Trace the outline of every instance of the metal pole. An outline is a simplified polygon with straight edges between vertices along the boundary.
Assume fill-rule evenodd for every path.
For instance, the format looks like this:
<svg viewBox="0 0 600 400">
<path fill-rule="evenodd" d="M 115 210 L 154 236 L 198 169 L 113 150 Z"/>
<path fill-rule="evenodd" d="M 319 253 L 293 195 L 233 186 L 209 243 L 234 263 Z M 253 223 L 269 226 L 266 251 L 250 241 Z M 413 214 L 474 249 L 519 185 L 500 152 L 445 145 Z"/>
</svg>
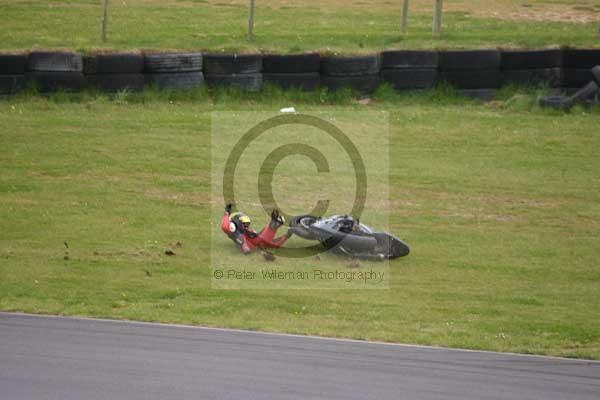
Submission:
<svg viewBox="0 0 600 400">
<path fill-rule="evenodd" d="M 254 0 L 250 0 L 249 7 L 248 28 L 248 41 L 251 42 L 253 41 L 253 34 L 254 14 Z"/>
<path fill-rule="evenodd" d="M 401 29 L 403 34 L 407 33 L 408 21 L 408 16 L 409 0 L 404 0 L 403 3 L 403 9 L 402 18 Z"/>
<path fill-rule="evenodd" d="M 103 14 L 102 27 L 101 40 L 103 44 L 106 40 L 106 33 L 108 14 L 108 6 L 109 0 L 104 0 L 104 7 Z"/>
<path fill-rule="evenodd" d="M 434 24 L 433 29 L 433 35 L 434 37 L 438 37 L 441 33 L 442 23 L 442 16 L 443 0 L 435 0 Z"/>
</svg>

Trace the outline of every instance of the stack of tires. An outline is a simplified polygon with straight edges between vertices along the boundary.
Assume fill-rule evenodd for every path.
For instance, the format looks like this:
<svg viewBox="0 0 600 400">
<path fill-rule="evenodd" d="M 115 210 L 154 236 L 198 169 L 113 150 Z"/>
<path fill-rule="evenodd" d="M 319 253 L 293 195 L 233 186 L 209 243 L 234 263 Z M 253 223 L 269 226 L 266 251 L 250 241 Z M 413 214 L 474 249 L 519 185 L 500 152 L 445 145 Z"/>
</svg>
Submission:
<svg viewBox="0 0 600 400">
<path fill-rule="evenodd" d="M 562 81 L 562 50 L 535 50 L 531 51 L 503 51 L 501 54 L 501 66 L 503 77 L 503 84 L 536 85 L 546 85 L 552 88 L 560 88 Z"/>
<path fill-rule="evenodd" d="M 146 54 L 144 62 L 147 76 L 147 82 L 161 89 L 169 89 L 186 90 L 195 88 L 204 85 L 204 75 L 202 71 L 203 63 L 202 53 L 196 52 L 190 52 L 186 53 L 170 53 Z"/>
<path fill-rule="evenodd" d="M 549 107 L 564 110 L 570 110 L 574 105 L 592 106 L 597 104 L 600 99 L 600 60 L 593 56 L 593 52 L 587 52 L 583 54 L 579 53 L 568 63 L 573 66 L 576 61 L 578 65 L 590 65 L 597 60 L 598 64 L 589 69 L 574 69 L 570 72 L 574 75 L 569 79 L 578 79 L 571 82 L 571 84 L 578 83 L 583 85 L 580 89 L 571 88 L 567 88 L 567 92 L 573 94 L 569 96 L 552 96 L 541 98 L 539 104 L 543 107 Z M 588 82 L 584 83 L 587 77 L 591 78 Z"/>
<path fill-rule="evenodd" d="M 493 99 L 501 83 L 500 60 L 501 62 L 500 52 L 496 50 L 477 50 L 473 51 L 452 51 L 440 52 L 439 65 L 442 79 L 458 89 L 461 94 L 471 97 L 483 100 L 488 100 Z"/>
<path fill-rule="evenodd" d="M 233 87 L 248 91 L 258 91 L 262 86 L 263 81 L 262 68 L 262 55 L 239 55 L 235 54 L 229 55 L 208 54 L 204 56 L 203 62 L 204 78 L 208 86 L 220 86 Z"/>
<path fill-rule="evenodd" d="M 23 54 L 0 54 L 0 96 L 13 94 L 23 88 L 25 80 L 24 76 L 27 57 Z"/>
<path fill-rule="evenodd" d="M 265 55 L 263 58 L 263 79 L 265 83 L 270 83 L 285 89 L 296 88 L 302 90 L 308 91 L 317 89 L 320 84 L 320 64 L 321 60 L 319 54 L 301 54 L 299 55 Z"/>
<path fill-rule="evenodd" d="M 81 55 L 73 52 L 51 52 L 39 51 L 30 53 L 27 62 L 26 71 L 26 81 L 35 83 L 40 92 L 44 93 L 62 90 L 65 91 L 79 91 L 84 87 L 86 82 L 83 72 L 83 63 Z"/>
<path fill-rule="evenodd" d="M 321 63 L 321 83 L 330 90 L 335 91 L 344 88 L 349 88 L 363 95 L 371 94 L 377 87 L 379 83 L 380 61 L 379 55 L 367 55 L 363 56 L 344 57 L 342 56 L 327 56 L 322 58 Z"/>
<path fill-rule="evenodd" d="M 389 83 L 396 91 L 408 90 L 420 90 L 432 88 L 436 83 L 438 72 L 439 54 L 435 51 L 390 51 L 381 53 L 381 70 L 380 74 L 382 81 Z"/>
<path fill-rule="evenodd" d="M 600 65 L 600 49 L 590 50 L 565 49 L 563 55 L 563 87 L 567 89 L 567 91 L 572 92 L 584 86 L 594 79 L 592 74 L 591 69 L 597 65 Z"/>
<path fill-rule="evenodd" d="M 140 91 L 144 89 L 145 78 L 143 73 L 144 61 L 142 54 L 128 53 L 114 53 L 112 54 L 100 54 L 84 58 L 84 71 L 89 86 L 108 92 L 126 91 Z"/>
</svg>

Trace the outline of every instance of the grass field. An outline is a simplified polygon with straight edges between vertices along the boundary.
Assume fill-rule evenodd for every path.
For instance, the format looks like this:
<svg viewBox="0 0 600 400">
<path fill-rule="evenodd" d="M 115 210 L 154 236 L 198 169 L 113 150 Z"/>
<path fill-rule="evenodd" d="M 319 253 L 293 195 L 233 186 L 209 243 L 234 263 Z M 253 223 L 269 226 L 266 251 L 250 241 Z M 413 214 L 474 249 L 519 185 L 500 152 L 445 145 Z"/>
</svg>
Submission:
<svg viewBox="0 0 600 400">
<path fill-rule="evenodd" d="M 431 39 L 432 0 L 411 0 L 410 30 L 405 36 L 399 32 L 401 1 L 378 0 L 358 1 L 323 0 L 278 1 L 274 0 L 256 1 L 255 43 L 249 45 L 246 40 L 247 0 L 138 0 L 111 2 L 107 44 L 100 44 L 101 0 L 15 0 L 0 2 L 0 51 L 58 48 L 76 49 L 85 51 L 109 49 L 143 50 L 164 49 L 200 49 L 212 51 L 269 51 L 292 52 L 309 51 L 359 53 L 401 48 L 533 48 L 565 46 L 599 47 L 598 22 L 600 18 L 600 0 L 561 1 L 551 0 L 500 0 L 494 1 L 458 0 L 445 3 L 444 34 L 440 39 Z"/>
<path fill-rule="evenodd" d="M 370 105 L 362 105 L 343 95 L 280 93 L 271 89 L 254 95 L 231 92 L 176 94 L 146 92 L 142 95 L 121 94 L 112 99 L 97 94 L 57 95 L 47 98 L 27 94 L 0 102 L 0 221 L 0 310 L 173 322 L 389 341 L 600 359 L 600 282 L 598 234 L 600 222 L 599 110 L 575 110 L 568 114 L 547 112 L 531 106 L 530 98 L 521 95 L 504 102 L 478 104 L 440 93 L 394 95 L 384 88 Z M 411 256 L 390 262 L 390 290 L 215 290 L 210 287 L 209 249 L 211 216 L 210 193 L 210 112 L 217 111 L 277 110 L 290 104 L 302 111 L 388 111 L 390 116 L 390 229 L 412 245 Z M 263 262 L 259 254 L 238 258 L 245 265 Z M 229 242 L 212 253 L 235 255 Z M 165 256 L 165 249 L 175 250 L 176 256 Z"/>
</svg>

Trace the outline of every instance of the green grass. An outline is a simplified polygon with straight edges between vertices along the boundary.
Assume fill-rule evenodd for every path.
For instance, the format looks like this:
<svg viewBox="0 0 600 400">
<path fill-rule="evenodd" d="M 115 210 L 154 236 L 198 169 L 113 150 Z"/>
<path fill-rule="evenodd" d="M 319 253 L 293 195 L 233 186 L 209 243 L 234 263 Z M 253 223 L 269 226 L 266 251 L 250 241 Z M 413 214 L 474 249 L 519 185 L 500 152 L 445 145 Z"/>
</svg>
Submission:
<svg viewBox="0 0 600 400">
<path fill-rule="evenodd" d="M 491 10 L 481 18 L 470 12 L 472 8 L 482 9 L 478 2 L 446 11 L 444 18 L 444 35 L 438 39 L 431 39 L 431 19 L 430 2 L 411 13 L 409 33 L 402 35 L 399 30 L 400 5 L 384 1 L 342 3 L 333 1 L 321 2 L 317 5 L 311 2 L 282 5 L 278 2 L 257 2 L 255 41 L 251 45 L 247 43 L 245 34 L 247 13 L 245 1 L 216 2 L 188 1 L 141 1 L 111 2 L 107 44 L 100 43 L 101 1 L 84 0 L 25 1 L 0 2 L 0 51 L 60 48 L 94 51 L 107 49 L 120 50 L 200 49 L 210 51 L 264 51 L 293 52 L 308 51 L 360 53 L 399 48 L 533 48 L 565 46 L 596 47 L 600 46 L 597 23 L 537 21 L 491 18 Z M 533 11 L 537 12 L 547 6 L 558 6 L 555 2 L 536 0 Z M 564 13 L 576 11 L 568 3 L 562 5 Z M 587 6 L 595 7 L 600 5 L 597 0 L 589 0 Z"/>
<path fill-rule="evenodd" d="M 395 95 L 383 87 L 369 106 L 360 105 L 348 94 L 278 92 L 272 89 L 256 94 L 242 94 L 231 90 L 214 92 L 121 94 L 113 98 L 87 93 L 44 97 L 28 94 L 0 102 L 0 221 L 0 310 L 172 322 L 400 342 L 600 359 L 600 277 L 597 238 L 600 222 L 599 110 L 575 110 L 568 114 L 539 110 L 534 104 L 534 92 L 514 97 L 508 89 L 503 96 L 507 101 L 484 104 L 460 99 L 443 89 L 431 93 Z M 210 188 L 210 111 L 276 110 L 290 104 L 302 111 L 386 111 L 390 113 L 390 229 L 412 245 L 411 256 L 391 262 L 390 290 L 215 290 L 210 288 L 209 235 L 211 221 Z M 264 262 L 260 255 L 237 256 L 229 243 L 212 251 L 236 259 L 247 267 Z M 175 250 L 176 256 L 163 255 L 168 248 Z"/>
</svg>

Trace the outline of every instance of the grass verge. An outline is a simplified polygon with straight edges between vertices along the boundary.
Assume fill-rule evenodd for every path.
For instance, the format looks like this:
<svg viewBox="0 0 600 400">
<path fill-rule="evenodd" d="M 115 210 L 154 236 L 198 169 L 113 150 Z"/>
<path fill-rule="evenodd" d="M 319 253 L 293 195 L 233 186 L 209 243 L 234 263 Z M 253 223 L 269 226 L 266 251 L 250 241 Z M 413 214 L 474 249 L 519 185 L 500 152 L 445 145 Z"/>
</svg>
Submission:
<svg viewBox="0 0 600 400">
<path fill-rule="evenodd" d="M 255 41 L 248 45 L 246 37 L 247 2 L 242 0 L 226 1 L 138 0 L 123 2 L 111 2 L 107 43 L 100 43 L 102 2 L 83 0 L 24 1 L 20 0 L 0 3 L 0 51 L 58 48 L 76 49 L 85 51 L 120 50 L 200 49 L 208 51 L 279 52 L 320 51 L 324 53 L 368 53 L 384 49 L 453 48 L 534 48 L 564 46 L 599 47 L 597 18 L 592 17 L 600 12 L 600 0 L 587 0 L 578 7 L 572 5 L 548 0 L 495 2 L 493 6 L 472 0 L 465 0 L 448 5 L 444 18 L 444 35 L 438 39 L 431 38 L 432 4 L 423 0 L 412 3 L 409 34 L 402 35 L 399 28 L 401 5 L 382 0 L 363 2 L 341 2 L 337 0 L 288 2 L 269 0 L 257 3 Z"/>
<path fill-rule="evenodd" d="M 0 310 L 170 322 L 398 342 L 600 359 L 600 324 L 595 316 L 600 308 L 597 233 L 600 226 L 600 163 L 597 156 L 599 110 L 575 110 L 569 114 L 543 111 L 535 106 L 533 90 L 523 95 L 506 90 L 503 101 L 488 104 L 462 99 L 442 88 L 432 93 L 395 95 L 384 86 L 369 105 L 360 104 L 349 94 L 281 92 L 271 88 L 253 95 L 228 90 L 163 93 L 151 90 L 139 95 L 122 93 L 113 98 L 93 93 L 40 97 L 31 93 L 0 102 L 0 219 Z M 276 110 L 292 104 L 300 111 L 389 111 L 390 124 L 390 229 L 413 246 L 411 256 L 391 262 L 390 290 L 253 290 L 225 291 L 210 288 L 209 246 L 210 206 L 210 111 Z M 244 265 L 262 262 L 260 254 L 238 259 Z M 230 244 L 214 251 L 232 257 Z M 164 255 L 168 248 L 177 255 Z"/>
</svg>

